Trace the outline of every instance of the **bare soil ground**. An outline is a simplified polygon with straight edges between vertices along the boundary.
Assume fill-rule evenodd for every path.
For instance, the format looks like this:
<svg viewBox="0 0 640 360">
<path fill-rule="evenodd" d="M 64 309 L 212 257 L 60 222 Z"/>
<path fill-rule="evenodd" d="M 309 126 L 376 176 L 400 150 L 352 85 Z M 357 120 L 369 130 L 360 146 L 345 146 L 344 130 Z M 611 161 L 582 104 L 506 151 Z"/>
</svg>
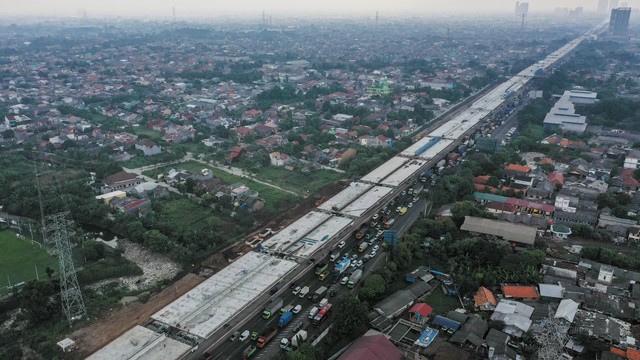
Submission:
<svg viewBox="0 0 640 360">
<path fill-rule="evenodd" d="M 83 359 L 104 346 L 128 330 L 136 325 L 145 323 L 150 317 L 153 314 L 202 282 L 205 278 L 189 273 L 150 298 L 146 303 L 134 302 L 126 306 L 106 313 L 100 318 L 94 318 L 88 325 L 77 330 L 70 336 L 76 343 L 79 350 L 71 354 L 70 359 Z"/>
</svg>

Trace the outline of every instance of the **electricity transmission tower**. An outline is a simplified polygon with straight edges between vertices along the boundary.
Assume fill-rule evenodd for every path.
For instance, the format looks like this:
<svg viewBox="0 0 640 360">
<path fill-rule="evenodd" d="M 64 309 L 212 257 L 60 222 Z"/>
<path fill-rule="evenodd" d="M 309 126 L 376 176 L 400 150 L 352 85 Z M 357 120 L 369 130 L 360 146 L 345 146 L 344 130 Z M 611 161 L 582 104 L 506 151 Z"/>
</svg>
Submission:
<svg viewBox="0 0 640 360">
<path fill-rule="evenodd" d="M 86 316 L 86 310 L 77 278 L 72 258 L 72 250 L 70 240 L 74 233 L 72 232 L 73 221 L 68 219 L 69 211 L 46 216 L 46 241 L 54 244 L 58 256 L 60 277 L 61 296 L 63 311 L 70 325 L 74 321 Z"/>
</svg>

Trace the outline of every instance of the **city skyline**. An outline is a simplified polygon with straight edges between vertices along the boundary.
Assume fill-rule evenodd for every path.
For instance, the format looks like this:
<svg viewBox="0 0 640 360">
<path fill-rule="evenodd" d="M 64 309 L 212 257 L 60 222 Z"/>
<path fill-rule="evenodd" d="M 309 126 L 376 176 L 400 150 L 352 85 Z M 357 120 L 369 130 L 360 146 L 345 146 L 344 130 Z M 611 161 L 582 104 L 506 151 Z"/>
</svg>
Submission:
<svg viewBox="0 0 640 360">
<path fill-rule="evenodd" d="M 232 15 L 246 17 L 252 17 L 264 11 L 271 14 L 288 15 L 368 15 L 375 16 L 376 11 L 388 15 L 404 15 L 425 16 L 451 12 L 468 13 L 512 13 L 515 1 L 509 0 L 488 0 L 473 2 L 462 0 L 451 0 L 445 4 L 437 1 L 402 0 L 393 2 L 386 0 L 352 0 L 347 2 L 335 0 L 328 0 L 318 4 L 314 3 L 302 5 L 291 0 L 260 1 L 256 0 L 241 0 L 230 3 L 213 2 L 205 4 L 195 0 L 178 1 L 172 0 L 139 0 L 133 3 L 122 0 L 114 0 L 109 2 L 78 0 L 67 0 L 57 1 L 53 4 L 43 5 L 41 0 L 6 0 L 1 7 L 5 15 L 18 16 L 76 16 L 80 13 L 93 17 L 108 16 L 159 17 L 170 17 L 175 6 L 177 17 L 212 17 L 224 15 Z M 562 1 L 540 0 L 530 4 L 530 12 L 550 12 L 559 7 L 574 8 L 582 5 L 586 11 L 596 11 L 597 1 L 569 0 Z M 629 1 L 630 6 L 637 5 L 635 1 Z"/>
</svg>

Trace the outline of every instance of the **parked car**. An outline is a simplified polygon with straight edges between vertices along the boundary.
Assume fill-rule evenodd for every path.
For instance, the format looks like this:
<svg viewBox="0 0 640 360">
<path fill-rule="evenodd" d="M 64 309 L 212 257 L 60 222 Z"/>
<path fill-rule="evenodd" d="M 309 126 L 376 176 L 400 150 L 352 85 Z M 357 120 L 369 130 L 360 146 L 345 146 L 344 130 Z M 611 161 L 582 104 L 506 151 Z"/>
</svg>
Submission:
<svg viewBox="0 0 640 360">
<path fill-rule="evenodd" d="M 292 311 L 294 314 L 298 314 L 302 309 L 302 305 L 299 304 L 295 306 Z"/>
<path fill-rule="evenodd" d="M 295 288 L 293 292 L 294 297 L 295 296 L 299 294 L 301 290 L 301 287 L 299 286 Z"/>
<path fill-rule="evenodd" d="M 239 339 L 239 341 L 243 342 L 244 341 L 250 336 L 250 331 L 248 330 L 244 330 L 240 336 Z"/>
<path fill-rule="evenodd" d="M 345 241 L 341 241 L 338 245 L 339 248 L 343 248 L 346 244 Z"/>
<path fill-rule="evenodd" d="M 379 245 L 374 245 L 372 249 L 373 252 L 377 252 L 378 248 L 379 250 Z"/>
</svg>

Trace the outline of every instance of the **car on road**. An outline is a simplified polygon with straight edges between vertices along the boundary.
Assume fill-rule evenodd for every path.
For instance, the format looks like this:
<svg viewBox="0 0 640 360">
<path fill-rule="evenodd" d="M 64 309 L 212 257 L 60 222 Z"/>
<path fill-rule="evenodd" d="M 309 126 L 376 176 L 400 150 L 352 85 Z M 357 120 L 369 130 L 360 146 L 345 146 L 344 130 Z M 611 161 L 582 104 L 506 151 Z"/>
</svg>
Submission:
<svg viewBox="0 0 640 360">
<path fill-rule="evenodd" d="M 351 256 L 351 254 L 349 253 L 345 253 L 347 254 L 344 254 L 343 258 L 350 258 Z"/>
<path fill-rule="evenodd" d="M 399 206 L 398 206 L 395 211 L 398 213 L 400 212 L 402 208 Z"/>
<path fill-rule="evenodd" d="M 405 196 L 407 193 L 406 189 L 405 191 L 404 189 L 401 193 L 401 196 Z"/>
<path fill-rule="evenodd" d="M 270 290 L 270 294 L 273 295 L 278 292 L 279 289 L 278 286 L 275 286 Z"/>
<path fill-rule="evenodd" d="M 342 278 L 340 282 L 340 284 L 345 285 L 346 285 L 349 279 L 350 278 L 346 276 Z"/>
<path fill-rule="evenodd" d="M 377 252 L 378 248 L 379 250 L 379 245 L 374 245 L 372 249 L 373 252 Z"/>
<path fill-rule="evenodd" d="M 377 213 L 373 215 L 372 220 L 374 221 L 378 220 L 380 216 L 379 213 Z"/>
<path fill-rule="evenodd" d="M 239 341 L 244 342 L 250 335 L 250 331 L 248 330 L 244 330 L 240 336 L 239 339 Z"/>
<path fill-rule="evenodd" d="M 301 287 L 299 286 L 297 287 L 293 290 L 293 295 L 295 296 L 299 294 L 301 290 Z"/>
<path fill-rule="evenodd" d="M 233 341 L 232 342 L 236 340 L 240 335 L 240 331 L 236 331 L 229 337 L 229 341 Z"/>
<path fill-rule="evenodd" d="M 350 265 L 350 268 L 356 268 L 357 264 L 358 263 L 354 261 L 354 263 L 353 261 Z"/>
<path fill-rule="evenodd" d="M 357 254 L 353 254 L 352 256 L 351 254 L 351 260 L 353 261 L 357 259 L 358 257 L 358 255 Z"/>
<path fill-rule="evenodd" d="M 359 267 L 363 265 L 363 260 L 361 259 L 362 260 L 358 260 L 356 264 L 356 267 Z"/>
<path fill-rule="evenodd" d="M 406 206 L 409 208 L 412 208 L 413 204 L 413 202 L 408 202 L 410 203 Z"/>
<path fill-rule="evenodd" d="M 400 215 L 403 215 L 407 213 L 408 212 L 408 208 L 406 207 L 402 207 L 400 211 L 399 212 Z"/>
<path fill-rule="evenodd" d="M 341 241 L 338 245 L 338 248 L 342 248 L 346 245 L 345 241 Z"/>
<path fill-rule="evenodd" d="M 302 305 L 299 304 L 295 306 L 292 311 L 294 314 L 298 314 L 302 309 Z"/>
<path fill-rule="evenodd" d="M 388 216 L 389 214 L 390 216 L 391 210 L 392 209 L 388 209 L 384 211 L 384 215 Z"/>
</svg>

